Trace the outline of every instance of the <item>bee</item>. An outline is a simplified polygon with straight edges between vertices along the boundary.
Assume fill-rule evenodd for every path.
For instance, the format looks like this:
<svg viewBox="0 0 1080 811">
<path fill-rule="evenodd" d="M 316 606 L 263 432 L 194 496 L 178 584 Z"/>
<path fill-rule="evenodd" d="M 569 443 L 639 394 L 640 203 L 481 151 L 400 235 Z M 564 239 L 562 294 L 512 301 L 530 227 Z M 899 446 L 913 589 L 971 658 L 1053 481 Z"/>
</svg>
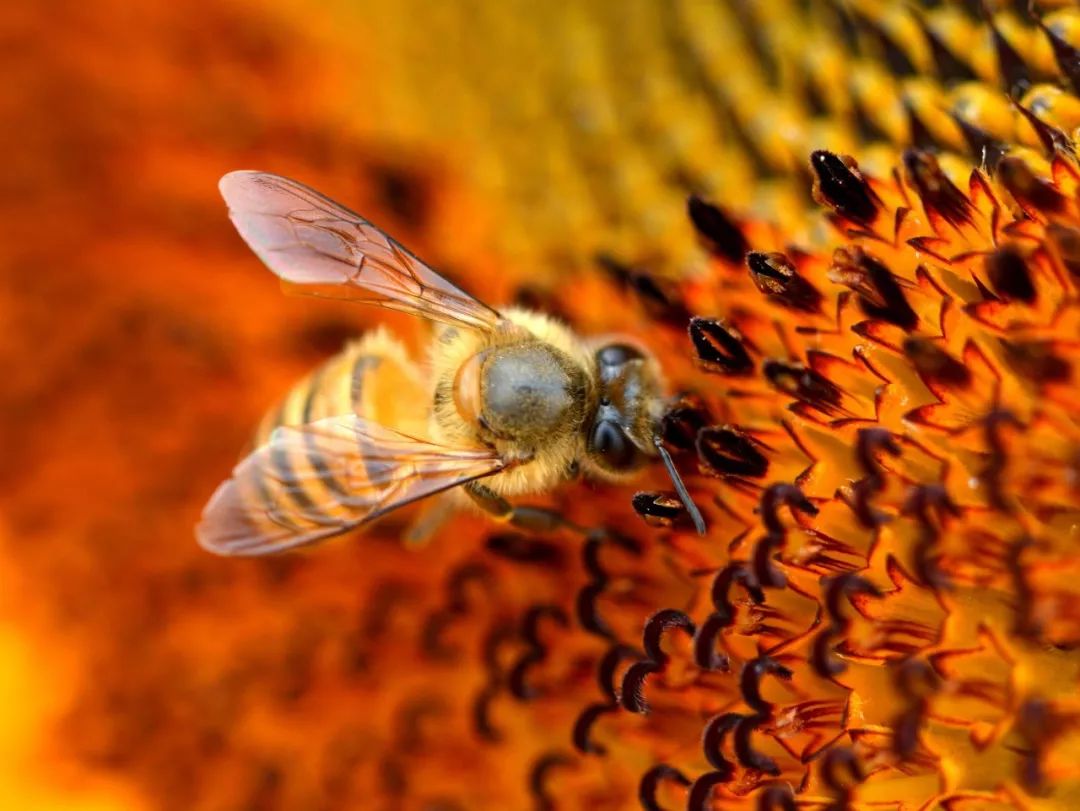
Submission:
<svg viewBox="0 0 1080 811">
<path fill-rule="evenodd" d="M 515 307 L 497 311 L 459 289 L 365 219 L 298 182 L 268 173 L 237 171 L 226 174 L 218 184 L 239 234 L 290 292 L 336 297 L 409 313 L 434 323 L 426 368 L 413 361 L 399 341 L 382 328 L 361 337 L 295 387 L 258 429 L 255 447 L 210 498 L 195 533 L 201 546 L 221 555 L 261 555 L 321 541 L 363 525 L 405 505 L 452 490 L 462 492 L 488 514 L 522 528 L 543 531 L 571 525 L 552 510 L 512 504 L 517 496 L 541 493 L 580 474 L 602 481 L 623 480 L 659 456 L 700 533 L 705 527 L 657 434 L 664 403 L 659 365 L 644 348 L 629 340 L 609 337 L 586 340 L 545 314 Z"/>
</svg>

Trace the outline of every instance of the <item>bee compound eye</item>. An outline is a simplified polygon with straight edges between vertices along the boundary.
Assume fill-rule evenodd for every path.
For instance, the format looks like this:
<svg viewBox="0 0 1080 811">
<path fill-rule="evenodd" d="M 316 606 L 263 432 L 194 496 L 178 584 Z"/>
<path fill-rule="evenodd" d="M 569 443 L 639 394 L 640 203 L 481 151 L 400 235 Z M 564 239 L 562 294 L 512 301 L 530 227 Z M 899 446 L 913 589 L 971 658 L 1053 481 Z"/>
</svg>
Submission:
<svg viewBox="0 0 1080 811">
<path fill-rule="evenodd" d="M 617 343 L 607 345 L 601 348 L 597 353 L 597 359 L 600 364 L 606 366 L 619 366 L 629 361 L 643 358 L 642 352 L 636 348 L 627 344 Z"/>
<path fill-rule="evenodd" d="M 595 426 L 592 437 L 592 447 L 595 453 L 599 455 L 604 465 L 615 470 L 626 470 L 634 467 L 638 454 L 635 446 L 620 426 L 613 422 L 604 419 Z"/>
</svg>

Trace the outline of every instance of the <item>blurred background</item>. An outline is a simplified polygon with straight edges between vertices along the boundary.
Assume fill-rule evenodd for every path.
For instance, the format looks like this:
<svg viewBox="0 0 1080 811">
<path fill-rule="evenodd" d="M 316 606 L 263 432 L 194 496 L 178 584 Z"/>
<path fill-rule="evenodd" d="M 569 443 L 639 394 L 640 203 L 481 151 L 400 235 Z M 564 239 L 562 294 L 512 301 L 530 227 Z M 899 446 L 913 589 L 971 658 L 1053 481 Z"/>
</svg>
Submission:
<svg viewBox="0 0 1080 811">
<path fill-rule="evenodd" d="M 532 3 L 240 0 L 212 3 L 50 0 L 5 4 L 0 14 L 0 144 L 6 164 L 0 175 L 0 690 L 0 806 L 25 809 L 353 807 L 364 786 L 393 784 L 393 768 L 377 761 L 390 733 L 371 728 L 390 701 L 380 685 L 410 678 L 410 666 L 372 666 L 350 633 L 396 616 L 381 603 L 368 614 L 375 583 L 405 583 L 426 605 L 442 598 L 435 584 L 469 546 L 439 545 L 424 562 L 393 547 L 337 546 L 323 556 L 266 563 L 213 560 L 193 544 L 192 529 L 204 500 L 235 460 L 258 417 L 297 377 L 377 319 L 418 340 L 409 320 L 287 297 L 230 228 L 216 180 L 232 168 L 257 168 L 294 176 L 361 211 L 454 278 L 491 301 L 552 302 L 563 279 L 594 272 L 597 251 L 677 271 L 694 253 L 683 205 L 688 187 L 741 189 L 750 175 L 724 158 L 717 128 L 695 114 L 669 122 L 706 104 L 699 89 L 681 82 L 668 45 L 694 28 L 653 3 L 583 3 L 552 9 Z M 352 681 L 327 676 L 349 655 L 366 675 Z M 506 785 L 522 786 L 525 756 L 510 755 Z"/>
</svg>

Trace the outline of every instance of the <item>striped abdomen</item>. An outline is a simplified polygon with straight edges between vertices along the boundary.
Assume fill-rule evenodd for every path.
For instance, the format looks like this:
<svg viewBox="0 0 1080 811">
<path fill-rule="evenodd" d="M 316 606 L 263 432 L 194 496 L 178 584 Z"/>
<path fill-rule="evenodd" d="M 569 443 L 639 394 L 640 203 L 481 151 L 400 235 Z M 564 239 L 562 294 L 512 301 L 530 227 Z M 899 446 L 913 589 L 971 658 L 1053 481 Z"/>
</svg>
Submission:
<svg viewBox="0 0 1080 811">
<path fill-rule="evenodd" d="M 424 384 L 420 369 L 408 356 L 403 345 L 385 330 L 378 329 L 353 342 L 293 387 L 276 407 L 270 410 L 259 424 L 254 437 L 255 447 L 264 444 L 273 430 L 280 426 L 303 425 L 326 417 L 355 414 L 382 425 L 408 433 L 426 434 L 430 394 Z"/>
</svg>

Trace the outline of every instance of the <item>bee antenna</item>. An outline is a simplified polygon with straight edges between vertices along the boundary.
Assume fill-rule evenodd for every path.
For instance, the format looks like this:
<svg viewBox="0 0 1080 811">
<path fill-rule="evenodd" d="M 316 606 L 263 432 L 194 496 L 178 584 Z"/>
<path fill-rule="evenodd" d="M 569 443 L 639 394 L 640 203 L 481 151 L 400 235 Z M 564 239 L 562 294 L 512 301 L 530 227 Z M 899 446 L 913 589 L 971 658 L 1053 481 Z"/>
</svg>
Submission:
<svg viewBox="0 0 1080 811">
<path fill-rule="evenodd" d="M 703 516 L 692 499 L 680 475 L 676 469 L 670 454 L 664 446 L 660 435 L 654 435 L 653 440 L 670 478 L 682 503 L 690 517 L 698 534 L 704 536 L 706 532 L 706 526 Z"/>
</svg>

